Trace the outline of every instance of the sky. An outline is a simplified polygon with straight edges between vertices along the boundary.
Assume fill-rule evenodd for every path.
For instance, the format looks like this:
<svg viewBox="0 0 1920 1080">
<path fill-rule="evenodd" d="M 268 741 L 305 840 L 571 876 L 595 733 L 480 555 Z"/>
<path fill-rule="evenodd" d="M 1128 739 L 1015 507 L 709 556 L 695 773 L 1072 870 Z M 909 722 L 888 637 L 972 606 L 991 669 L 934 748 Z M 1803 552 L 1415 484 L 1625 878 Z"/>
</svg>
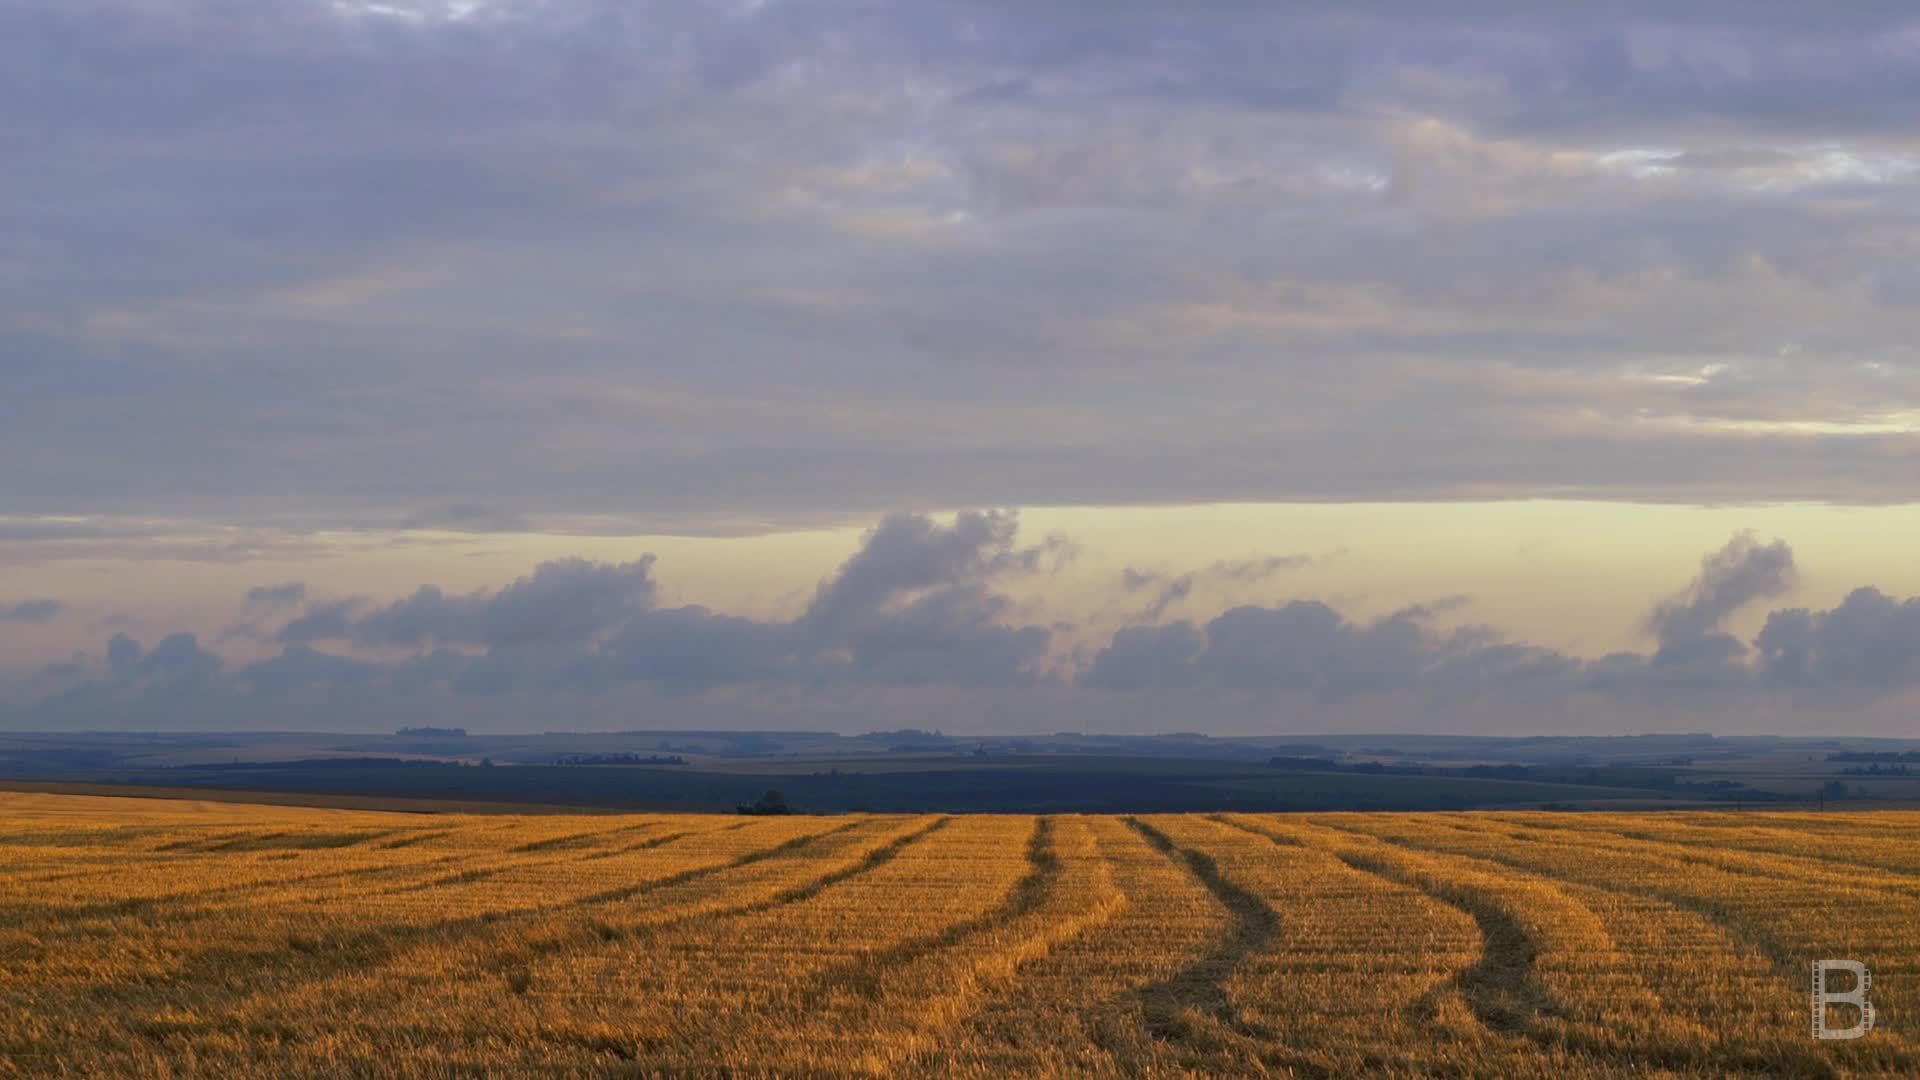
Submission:
<svg viewBox="0 0 1920 1080">
<path fill-rule="evenodd" d="M 0 646 L 0 728 L 52 730 L 356 729 L 453 722 L 481 731 L 682 727 L 1056 731 L 1914 734 L 1920 679 L 1920 197 L 1920 16 L 1905 2 L 1275 3 L 487 0 L 0 0 Z"/>
</svg>

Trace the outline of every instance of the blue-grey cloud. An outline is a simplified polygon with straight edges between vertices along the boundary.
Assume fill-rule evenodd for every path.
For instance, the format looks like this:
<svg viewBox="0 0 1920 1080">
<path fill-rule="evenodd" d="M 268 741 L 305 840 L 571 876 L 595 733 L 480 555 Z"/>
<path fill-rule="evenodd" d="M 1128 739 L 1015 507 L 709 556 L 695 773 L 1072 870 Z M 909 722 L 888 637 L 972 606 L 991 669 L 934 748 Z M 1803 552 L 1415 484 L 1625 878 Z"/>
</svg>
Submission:
<svg viewBox="0 0 1920 1080">
<path fill-rule="evenodd" d="M 240 639 L 258 639 L 267 636 L 263 629 L 265 622 L 282 612 L 300 609 L 307 602 L 308 594 L 305 582 L 287 582 L 282 584 L 258 586 L 249 589 L 244 596 L 239 621 L 223 630 L 219 637 L 222 642 Z"/>
<path fill-rule="evenodd" d="M 1759 650 L 1761 671 L 1767 682 L 1786 687 L 1846 692 L 1869 697 L 1920 685 L 1920 598 L 1895 599 L 1872 587 L 1863 587 L 1851 592 L 1839 606 L 1825 612 L 1798 608 L 1772 612 L 1754 643 Z"/>
<path fill-rule="evenodd" d="M 1719 629 L 1728 617 L 1751 602 L 1780 596 L 1792 586 L 1797 576 L 1792 550 L 1782 539 L 1763 545 L 1750 533 L 1735 536 L 1725 547 L 1703 558 L 1700 574 L 1684 592 L 1659 604 L 1648 619 L 1649 628 L 1655 632 L 1663 648 L 1698 640 Z"/>
<path fill-rule="evenodd" d="M 461 502 L 410 515 L 402 523 L 405 529 L 430 529 L 473 533 L 530 531 L 531 523 L 525 515 L 481 503 Z"/>
<path fill-rule="evenodd" d="M 304 646 L 316 641 L 351 639 L 355 631 L 354 618 L 356 611 L 365 606 L 357 597 L 314 603 L 309 603 L 299 615 L 289 620 L 274 633 L 274 640 L 289 646 Z"/>
<path fill-rule="evenodd" d="M 244 598 L 242 612 L 245 617 L 257 618 L 302 605 L 307 600 L 307 586 L 302 582 L 288 582 L 276 585 L 260 586 L 249 589 Z"/>
<path fill-rule="evenodd" d="M 1195 662 L 1207 647 L 1206 638 L 1189 621 L 1180 620 L 1166 625 L 1125 627 L 1116 631 L 1109 645 L 1095 656 L 1081 683 L 1091 687 L 1118 690 L 1136 690 L 1150 688 L 1184 688 L 1192 685 L 1196 677 Z"/>
<path fill-rule="evenodd" d="M 1849 689 L 1836 672 L 1861 661 L 1862 622 L 1887 630 L 1900 623 L 1897 604 L 1866 589 L 1832 613 L 1774 612 L 1758 640 L 1758 661 L 1747 643 L 1723 629 L 1730 616 L 1753 602 L 1782 595 L 1796 579 L 1791 546 L 1742 533 L 1702 559 L 1700 572 L 1684 589 L 1653 607 L 1645 622 L 1658 640 L 1653 653 L 1622 652 L 1588 660 L 1529 643 L 1508 641 L 1486 626 L 1436 630 L 1433 620 L 1468 603 L 1463 595 L 1415 605 L 1369 623 L 1356 622 L 1322 602 L 1299 600 L 1274 608 L 1247 605 L 1234 608 L 1198 627 L 1189 622 L 1122 629 L 1080 676 L 1082 686 L 1111 690 L 1209 688 L 1301 694 L 1323 702 L 1413 692 L 1431 700 L 1489 699 L 1504 713 L 1538 708 L 1541 696 L 1562 701 L 1596 693 L 1640 713 L 1697 709 L 1711 694 L 1735 695 L 1777 683 L 1796 683 L 1831 696 Z M 1910 635 L 1894 632 L 1879 640 L 1889 673 L 1902 670 L 1902 641 Z M 1898 676 L 1868 682 L 1882 693 L 1906 686 Z"/>
<path fill-rule="evenodd" d="M 533 573 L 497 591 L 450 596 L 435 586 L 423 586 L 406 598 L 357 616 L 347 627 L 349 637 L 358 643 L 379 646 L 415 646 L 437 644 L 467 644 L 501 648 L 546 644 L 586 644 L 652 607 L 657 587 L 652 575 L 654 557 L 648 555 L 627 564 L 607 564 L 571 558 L 542 564 Z"/>
<path fill-rule="evenodd" d="M 1394 693 L 1419 688 L 1423 683 L 1479 690 L 1499 690 L 1498 681 L 1463 678 L 1466 669 L 1494 675 L 1513 668 L 1512 646 L 1493 640 L 1477 629 L 1447 634 L 1434 633 L 1428 626 L 1429 610 L 1414 607 L 1366 624 L 1356 623 L 1323 602 L 1298 599 L 1275 608 L 1245 605 L 1230 609 L 1198 628 L 1185 620 L 1164 627 L 1123 629 L 1108 649 L 1097 656 L 1081 681 L 1086 686 L 1109 689 L 1139 689 L 1150 686 L 1203 687 L 1249 691 L 1295 692 L 1330 701 L 1355 695 Z M 1546 652 L 1525 647 L 1528 656 Z"/>
<path fill-rule="evenodd" d="M 669 693 L 690 693 L 729 685 L 811 678 L 813 674 L 809 649 L 791 625 L 722 614 L 697 605 L 651 612 L 624 625 L 602 650 L 608 671 L 624 678 L 650 683 Z"/>
<path fill-rule="evenodd" d="M 436 674 L 426 680 L 480 696 L 524 689 L 593 693 L 642 682 L 670 695 L 769 681 L 890 685 L 1011 686 L 1041 682 L 1052 628 L 1012 624 L 1013 603 L 994 586 L 1002 578 L 1051 572 L 1072 556 L 1073 546 L 1057 535 L 1028 546 L 1018 543 L 1018 516 L 1010 511 L 967 511 L 944 523 L 920 514 L 894 514 L 880 521 L 845 564 L 819 586 L 808 608 L 794 621 L 760 621 L 694 607 L 659 609 L 651 554 L 622 565 L 575 559 L 551 561 L 501 589 L 453 595 L 431 585 L 384 605 L 357 598 L 308 600 L 270 635 L 285 650 L 253 679 L 251 666 L 236 677 L 250 688 L 303 685 L 299 680 L 400 678 L 400 672 L 358 663 L 330 665 L 315 646 L 417 651 Z M 411 660 L 401 669 L 423 674 Z"/>
<path fill-rule="evenodd" d="M 63 602 L 50 598 L 37 598 L 10 603 L 0 602 L 0 622 L 41 623 L 51 622 L 65 612 L 66 606 Z"/>
</svg>

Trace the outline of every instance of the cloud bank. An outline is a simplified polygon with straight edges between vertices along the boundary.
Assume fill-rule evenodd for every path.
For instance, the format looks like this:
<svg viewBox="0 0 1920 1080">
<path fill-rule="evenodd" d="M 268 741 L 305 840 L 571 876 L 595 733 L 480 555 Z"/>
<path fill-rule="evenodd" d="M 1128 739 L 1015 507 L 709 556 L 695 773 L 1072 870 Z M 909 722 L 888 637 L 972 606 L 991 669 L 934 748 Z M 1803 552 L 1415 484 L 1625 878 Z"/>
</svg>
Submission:
<svg viewBox="0 0 1920 1080">
<path fill-rule="evenodd" d="M 1142 614 L 1082 661 L 1060 641 L 1074 626 L 1024 622 L 1007 586 L 1056 573 L 1078 550 L 1063 536 L 1024 544 L 1012 511 L 969 511 L 945 520 L 905 512 L 884 518 L 793 619 L 764 621 L 693 606 L 663 607 L 652 555 L 624 563 L 556 559 L 499 588 L 452 595 L 430 585 L 387 602 L 313 596 L 297 582 L 252 589 L 239 606 L 280 649 L 271 658 L 234 664 L 183 632 L 146 647 L 123 632 L 96 658 L 80 657 L 37 676 L 55 688 L 9 716 L 11 726 L 190 727 L 241 723 L 271 727 L 302 719 L 382 728 L 418 715 L 479 717 L 522 728 L 532 714 L 551 727 L 601 727 L 627 710 L 716 723 L 782 726 L 796 721 L 854 730 L 943 716 L 955 730 L 1048 731 L 1064 717 L 1106 716 L 1130 731 L 1193 727 L 1181 711 L 1226 710 L 1239 730 L 1298 731 L 1344 726 L 1396 729 L 1552 730 L 1596 716 L 1657 727 L 1718 722 L 1804 724 L 1816 714 L 1871 719 L 1920 686 L 1920 598 L 1901 600 L 1861 587 L 1832 610 L 1774 609 L 1750 642 L 1729 631 L 1730 620 L 1785 592 L 1797 573 L 1789 545 L 1741 533 L 1703 559 L 1696 578 L 1648 610 L 1649 651 L 1583 659 L 1458 620 L 1471 601 L 1459 595 L 1359 622 L 1319 599 L 1232 606 L 1205 621 Z M 1265 580 L 1293 563 L 1291 556 L 1193 570 L 1228 581 Z M 1161 587 L 1186 575 L 1139 584 L 1137 571 L 1120 584 L 1122 592 Z"/>
</svg>

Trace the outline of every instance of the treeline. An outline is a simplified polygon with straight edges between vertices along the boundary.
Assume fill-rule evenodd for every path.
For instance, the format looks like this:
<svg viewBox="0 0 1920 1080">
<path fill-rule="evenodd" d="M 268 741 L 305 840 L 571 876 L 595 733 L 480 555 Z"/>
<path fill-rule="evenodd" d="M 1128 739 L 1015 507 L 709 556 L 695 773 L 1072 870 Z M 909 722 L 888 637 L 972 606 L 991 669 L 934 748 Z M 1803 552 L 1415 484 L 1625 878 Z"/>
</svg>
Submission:
<svg viewBox="0 0 1920 1080">
<path fill-rule="evenodd" d="M 592 753 L 565 755 L 555 755 L 554 765 L 594 766 L 609 765 L 687 765 L 687 760 L 681 756 L 657 754 L 643 755 L 631 752 L 619 753 Z"/>
<path fill-rule="evenodd" d="M 205 763 L 165 767 L 187 771 L 326 770 L 387 769 L 449 766 L 456 763 L 410 758 L 380 757 L 330 757 L 286 760 L 236 761 L 228 763 Z"/>
<path fill-rule="evenodd" d="M 1724 778 L 1699 779 L 1674 769 L 1648 766 L 1603 765 L 1584 766 L 1563 765 L 1479 764 L 1464 767 L 1409 763 L 1389 764 L 1377 761 L 1343 762 L 1327 757 L 1277 756 L 1268 759 L 1269 767 L 1290 771 L 1378 776 L 1492 780 L 1652 790 L 1664 793 L 1681 791 L 1758 801 L 1787 797 L 1776 793 L 1748 789 L 1742 782 Z"/>
<path fill-rule="evenodd" d="M 1602 783 L 1600 771 L 1588 768 L 1578 780 L 1572 778 L 1564 768 L 1544 768 L 1512 764 L 1459 767 L 1406 764 L 1390 765 L 1375 761 L 1348 763 L 1320 757 L 1276 756 L 1268 760 L 1269 767 L 1298 771 L 1344 772 L 1362 775 L 1468 777 L 1481 779 L 1536 780 L 1562 783 L 1579 782 L 1593 784 Z M 1640 777 L 1639 781 L 1643 786 L 1648 778 Z"/>
</svg>

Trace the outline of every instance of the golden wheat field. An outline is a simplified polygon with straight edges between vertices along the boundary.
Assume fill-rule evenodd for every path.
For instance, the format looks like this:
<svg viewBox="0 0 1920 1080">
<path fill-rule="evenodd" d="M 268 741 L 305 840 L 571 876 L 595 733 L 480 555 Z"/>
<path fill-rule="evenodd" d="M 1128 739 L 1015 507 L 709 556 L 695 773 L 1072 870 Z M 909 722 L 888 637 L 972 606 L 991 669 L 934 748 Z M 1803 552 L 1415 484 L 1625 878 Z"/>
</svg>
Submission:
<svg viewBox="0 0 1920 1080">
<path fill-rule="evenodd" d="M 0 792 L 0 1073 L 120 1075 L 1422 1075 L 1920 1075 L 1920 815 L 1873 813 L 1143 815 L 744 817 L 661 815 L 430 815 Z M 1852 1042 L 1814 1041 L 1808 1028 L 1807 963 L 1821 957 L 1859 958 L 1871 967 L 1879 1029 Z"/>
</svg>

